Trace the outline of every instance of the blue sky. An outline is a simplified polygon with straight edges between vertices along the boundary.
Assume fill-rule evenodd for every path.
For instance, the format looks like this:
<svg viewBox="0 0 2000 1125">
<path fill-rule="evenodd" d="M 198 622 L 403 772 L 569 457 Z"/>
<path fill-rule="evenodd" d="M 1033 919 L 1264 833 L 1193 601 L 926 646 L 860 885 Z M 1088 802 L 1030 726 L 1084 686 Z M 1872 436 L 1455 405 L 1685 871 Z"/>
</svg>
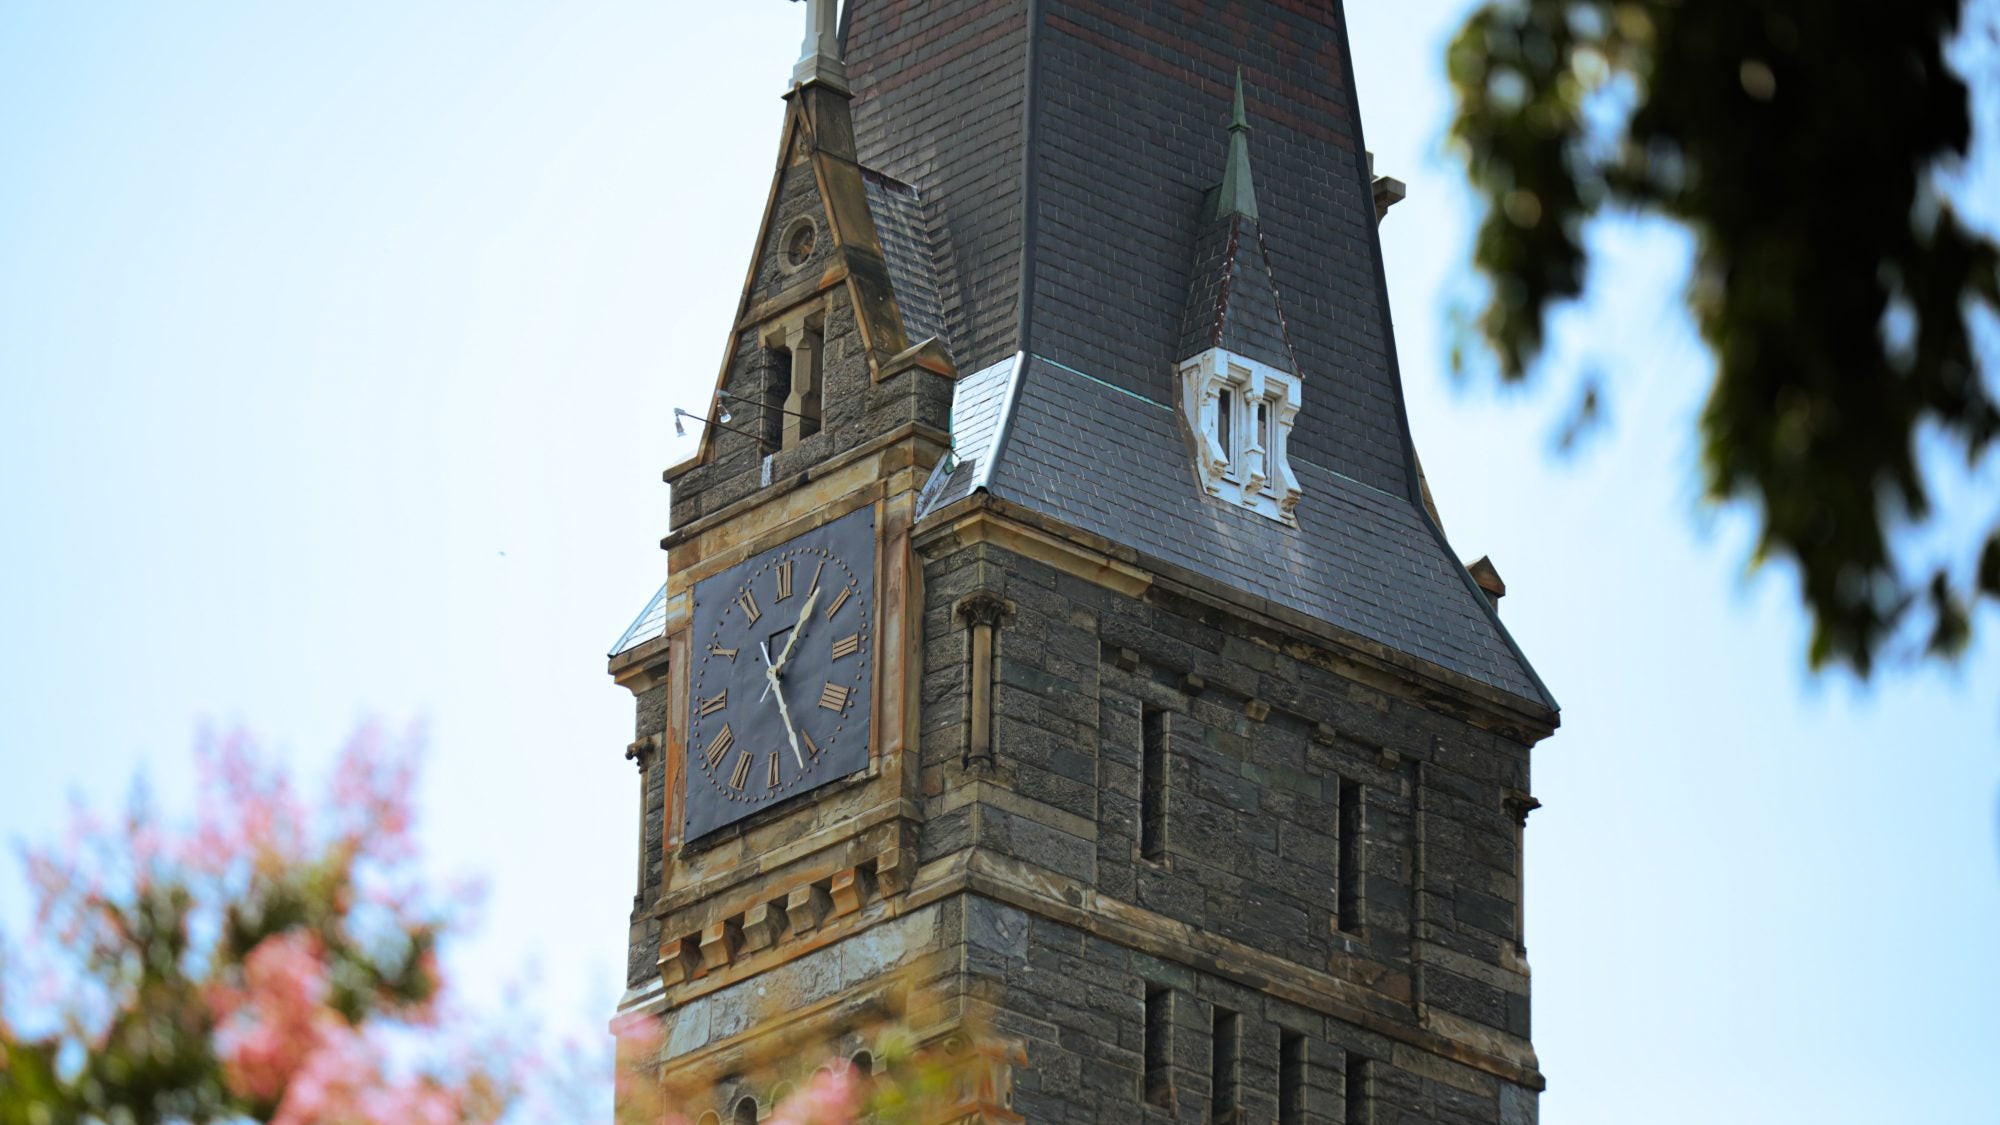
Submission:
<svg viewBox="0 0 2000 1125">
<path fill-rule="evenodd" d="M 476 986 L 528 977 L 550 1018 L 593 1033 L 618 992 L 635 833 L 630 699 L 604 676 L 602 654 L 661 579 L 667 493 L 657 474 L 692 448 L 671 432 L 670 409 L 706 401 L 763 197 L 802 9 L 781 0 L 711 4 L 56 5 L 0 0 L 0 645 L 0 836 L 46 837 L 71 791 L 109 802 L 144 768 L 169 799 L 182 794 L 196 725 L 242 723 L 311 768 L 365 715 L 429 728 L 426 837 L 439 870 L 484 873 L 492 886 L 485 928 L 460 961 Z M 1380 169 L 1411 184 L 1383 231 L 1412 424 L 1448 533 L 1467 559 L 1490 553 L 1511 585 L 1503 615 L 1565 706 L 1564 729 L 1537 752 L 1527 929 L 1548 1123 L 2000 1121 L 2000 1031 L 2000 614 L 1962 667 L 1887 674 L 1870 688 L 1806 674 L 1792 578 L 1780 568 L 1746 576 L 1747 521 L 1698 504 L 1692 427 L 1708 365 L 1677 304 L 1687 245 L 1659 224 L 1612 222 L 1596 232 L 1603 284 L 1561 323 L 1547 376 L 1525 393 L 1450 378 L 1447 310 L 1464 297 L 1471 210 L 1441 145 L 1443 40 L 1464 3 L 1351 4 L 1363 120 Z M 1611 377 L 1609 420 L 1575 455 L 1552 452 L 1576 372 L 1595 365 Z M 1954 493 L 1953 520 L 1990 515 L 2000 490 L 1992 472 Z M 0 918 L 18 920 L 22 888 L 0 874 Z"/>
</svg>

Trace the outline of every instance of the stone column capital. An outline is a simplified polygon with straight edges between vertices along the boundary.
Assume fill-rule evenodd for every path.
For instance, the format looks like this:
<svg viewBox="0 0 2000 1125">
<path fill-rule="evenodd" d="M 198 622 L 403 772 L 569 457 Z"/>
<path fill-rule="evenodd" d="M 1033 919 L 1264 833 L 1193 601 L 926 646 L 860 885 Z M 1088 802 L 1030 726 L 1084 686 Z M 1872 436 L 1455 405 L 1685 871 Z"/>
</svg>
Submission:
<svg viewBox="0 0 2000 1125">
<path fill-rule="evenodd" d="M 965 621 L 968 626 L 982 626 L 995 627 L 1000 624 L 1008 609 L 1007 601 L 994 593 L 981 591 L 972 594 L 961 600 L 955 608 L 956 615 Z"/>
</svg>

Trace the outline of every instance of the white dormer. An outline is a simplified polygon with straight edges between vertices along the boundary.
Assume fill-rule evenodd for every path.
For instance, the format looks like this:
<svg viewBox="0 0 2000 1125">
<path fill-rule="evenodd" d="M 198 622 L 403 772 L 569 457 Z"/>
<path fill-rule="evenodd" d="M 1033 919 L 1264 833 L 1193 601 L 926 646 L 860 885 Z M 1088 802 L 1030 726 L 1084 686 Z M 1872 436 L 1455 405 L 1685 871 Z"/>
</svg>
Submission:
<svg viewBox="0 0 2000 1125">
<path fill-rule="evenodd" d="M 1197 468 L 1202 483 L 1210 495 L 1290 525 L 1296 525 L 1294 511 L 1302 492 L 1288 461 L 1289 436 L 1301 401 L 1299 379 L 1293 374 L 1217 347 L 1183 361 L 1179 368 L 1182 408 L 1197 444 Z"/>
</svg>

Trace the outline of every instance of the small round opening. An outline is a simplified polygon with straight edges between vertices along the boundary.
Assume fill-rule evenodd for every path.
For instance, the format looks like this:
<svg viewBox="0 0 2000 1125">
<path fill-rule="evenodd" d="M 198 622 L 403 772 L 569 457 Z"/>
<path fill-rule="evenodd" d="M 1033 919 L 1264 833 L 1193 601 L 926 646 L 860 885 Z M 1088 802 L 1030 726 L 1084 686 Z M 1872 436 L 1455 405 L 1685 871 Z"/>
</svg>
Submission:
<svg viewBox="0 0 2000 1125">
<path fill-rule="evenodd" d="M 784 246 L 785 257 L 788 265 L 794 268 L 802 266 L 811 258 L 816 245 L 817 233 L 815 226 L 810 220 L 800 220 L 794 224 L 786 234 Z"/>
</svg>

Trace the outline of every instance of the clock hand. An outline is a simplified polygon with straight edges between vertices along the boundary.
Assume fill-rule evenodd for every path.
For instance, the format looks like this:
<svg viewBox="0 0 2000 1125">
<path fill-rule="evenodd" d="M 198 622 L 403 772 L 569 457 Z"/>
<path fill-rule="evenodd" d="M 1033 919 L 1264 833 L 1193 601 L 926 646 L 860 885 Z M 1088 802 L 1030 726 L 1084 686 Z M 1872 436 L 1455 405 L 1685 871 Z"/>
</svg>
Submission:
<svg viewBox="0 0 2000 1125">
<path fill-rule="evenodd" d="M 781 671 L 788 662 L 791 654 L 810 617 L 820 589 L 816 584 L 809 593 L 802 607 L 801 613 L 791 632 L 786 644 L 777 661 L 776 668 Z"/>
<path fill-rule="evenodd" d="M 800 750 L 797 730 L 789 713 L 776 667 L 767 669 L 767 690 L 776 689 L 777 700 L 781 718 L 784 722 L 791 748 L 801 770 L 806 768 L 805 760 Z"/>
<path fill-rule="evenodd" d="M 765 641 L 759 641 L 760 652 L 767 666 L 766 688 L 759 701 L 768 697 L 776 680 L 774 675 L 776 668 L 772 663 Z"/>
</svg>

